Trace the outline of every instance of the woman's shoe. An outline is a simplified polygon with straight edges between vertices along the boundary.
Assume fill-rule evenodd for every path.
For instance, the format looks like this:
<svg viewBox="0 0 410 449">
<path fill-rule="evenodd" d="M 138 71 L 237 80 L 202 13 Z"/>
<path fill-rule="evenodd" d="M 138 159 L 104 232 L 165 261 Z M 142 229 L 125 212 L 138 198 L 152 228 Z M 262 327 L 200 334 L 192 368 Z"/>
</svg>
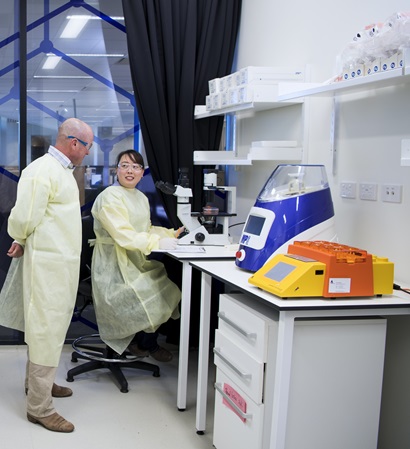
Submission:
<svg viewBox="0 0 410 449">
<path fill-rule="evenodd" d="M 148 357 L 150 353 L 148 352 L 150 351 L 146 350 L 140 349 L 136 343 L 132 344 L 130 344 L 127 348 L 128 351 L 133 355 L 140 357 Z"/>
<path fill-rule="evenodd" d="M 151 352 L 150 351 L 150 356 L 154 358 L 156 360 L 162 362 L 168 362 L 172 360 L 173 358 L 173 356 L 171 352 L 170 352 L 164 348 L 159 346 L 155 351 Z"/>
</svg>

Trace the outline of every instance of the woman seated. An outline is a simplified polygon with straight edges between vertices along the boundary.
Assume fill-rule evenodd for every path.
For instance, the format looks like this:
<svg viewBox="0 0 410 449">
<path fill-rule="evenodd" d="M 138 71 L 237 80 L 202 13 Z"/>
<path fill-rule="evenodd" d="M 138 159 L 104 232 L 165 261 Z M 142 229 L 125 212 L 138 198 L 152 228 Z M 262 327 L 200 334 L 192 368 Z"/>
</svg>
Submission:
<svg viewBox="0 0 410 449">
<path fill-rule="evenodd" d="M 164 266 L 160 261 L 146 259 L 154 249 L 174 249 L 177 243 L 176 238 L 182 229 L 174 230 L 151 225 L 149 203 L 147 197 L 140 191 L 135 188 L 142 178 L 144 171 L 144 162 L 140 153 L 132 149 L 121 152 L 117 158 L 117 181 L 98 195 L 93 206 L 94 230 L 96 237 L 92 261 L 92 274 L 93 296 L 99 332 L 103 341 L 121 355 L 126 349 L 137 356 L 151 356 L 156 360 L 166 362 L 172 360 L 172 353 L 157 344 L 157 329 L 170 318 L 179 318 L 178 304 L 182 295 L 179 289 L 168 277 Z"/>
</svg>

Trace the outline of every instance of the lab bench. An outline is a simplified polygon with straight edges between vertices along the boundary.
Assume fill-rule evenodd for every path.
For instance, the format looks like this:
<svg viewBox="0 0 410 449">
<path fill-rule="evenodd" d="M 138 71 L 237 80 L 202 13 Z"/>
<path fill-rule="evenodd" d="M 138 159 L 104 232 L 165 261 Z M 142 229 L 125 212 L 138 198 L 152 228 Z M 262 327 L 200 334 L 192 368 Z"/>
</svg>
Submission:
<svg viewBox="0 0 410 449">
<path fill-rule="evenodd" d="M 198 434 L 205 430 L 208 375 L 210 294 L 213 277 L 225 283 L 228 292 L 220 296 L 219 324 L 215 339 L 214 358 L 217 369 L 215 388 L 214 446 L 218 449 L 253 447 L 267 449 L 305 449 L 386 448 L 381 441 L 392 440 L 384 417 L 392 419 L 388 401 L 382 401 L 382 392 L 392 392 L 390 384 L 398 379 L 383 379 L 386 368 L 386 335 L 389 318 L 408 318 L 410 314 L 410 298 L 403 294 L 366 298 L 324 299 L 320 298 L 282 299 L 249 284 L 248 279 L 251 274 L 236 267 L 233 261 L 191 261 L 191 265 L 202 272 L 201 307 L 196 426 Z M 405 344 L 400 350 L 403 357 L 408 350 Z M 379 429 L 384 435 L 380 438 Z"/>
<path fill-rule="evenodd" d="M 177 407 L 180 412 L 186 410 L 187 392 L 188 366 L 189 346 L 190 324 L 191 298 L 192 276 L 192 267 L 190 262 L 194 260 L 220 260 L 229 259 L 233 261 L 235 257 L 235 250 L 221 246 L 212 246 L 202 247 L 198 246 L 186 247 L 186 253 L 184 250 L 185 246 L 180 246 L 177 251 L 164 251 L 168 256 L 182 263 L 181 307 L 179 350 L 177 393 Z"/>
</svg>

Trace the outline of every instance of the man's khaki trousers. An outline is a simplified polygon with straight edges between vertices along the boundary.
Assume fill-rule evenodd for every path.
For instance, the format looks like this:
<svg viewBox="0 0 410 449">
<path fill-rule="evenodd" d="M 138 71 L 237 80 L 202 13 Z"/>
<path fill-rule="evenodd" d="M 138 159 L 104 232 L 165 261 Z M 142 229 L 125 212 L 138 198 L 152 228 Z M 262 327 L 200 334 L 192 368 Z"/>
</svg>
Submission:
<svg viewBox="0 0 410 449">
<path fill-rule="evenodd" d="M 35 417 L 41 418 L 49 416 L 57 411 L 56 410 L 53 405 L 52 394 L 52 389 L 55 378 L 57 368 L 39 365 L 33 363 L 27 360 L 26 371 L 25 387 L 27 390 L 27 413 Z"/>
</svg>

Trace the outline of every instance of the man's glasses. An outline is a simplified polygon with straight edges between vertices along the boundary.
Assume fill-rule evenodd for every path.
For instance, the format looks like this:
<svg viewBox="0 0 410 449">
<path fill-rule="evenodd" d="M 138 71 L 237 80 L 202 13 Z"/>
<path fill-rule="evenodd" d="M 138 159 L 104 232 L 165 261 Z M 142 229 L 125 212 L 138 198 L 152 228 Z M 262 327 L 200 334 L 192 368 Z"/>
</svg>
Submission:
<svg viewBox="0 0 410 449">
<path fill-rule="evenodd" d="M 89 143 L 86 142 L 82 140 L 77 137 L 73 136 L 67 136 L 67 138 L 71 139 L 75 139 L 79 142 L 86 147 L 88 147 Z M 90 149 L 92 145 L 92 143 L 89 148 L 87 149 Z"/>
<path fill-rule="evenodd" d="M 125 171 L 130 169 L 130 168 L 135 172 L 139 172 L 145 169 L 144 168 L 142 165 L 138 164 L 120 163 L 122 164 L 118 164 L 118 168 Z"/>
</svg>

